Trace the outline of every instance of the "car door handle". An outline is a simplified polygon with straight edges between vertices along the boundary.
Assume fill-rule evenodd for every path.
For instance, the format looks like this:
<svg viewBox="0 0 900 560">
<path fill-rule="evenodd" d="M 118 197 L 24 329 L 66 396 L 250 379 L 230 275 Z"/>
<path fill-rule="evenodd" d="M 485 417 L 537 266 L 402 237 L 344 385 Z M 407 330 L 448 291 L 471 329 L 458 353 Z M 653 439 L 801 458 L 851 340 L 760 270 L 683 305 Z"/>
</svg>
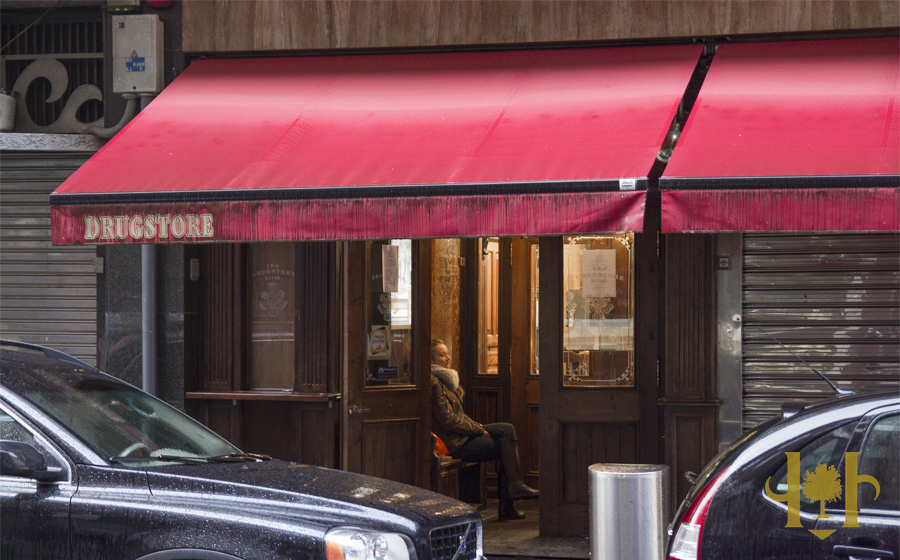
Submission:
<svg viewBox="0 0 900 560">
<path fill-rule="evenodd" d="M 873 559 L 886 560 L 890 560 L 894 559 L 894 554 L 890 551 L 863 547 L 840 545 L 833 546 L 833 555 L 840 557 L 846 557 L 852 560 Z"/>
</svg>

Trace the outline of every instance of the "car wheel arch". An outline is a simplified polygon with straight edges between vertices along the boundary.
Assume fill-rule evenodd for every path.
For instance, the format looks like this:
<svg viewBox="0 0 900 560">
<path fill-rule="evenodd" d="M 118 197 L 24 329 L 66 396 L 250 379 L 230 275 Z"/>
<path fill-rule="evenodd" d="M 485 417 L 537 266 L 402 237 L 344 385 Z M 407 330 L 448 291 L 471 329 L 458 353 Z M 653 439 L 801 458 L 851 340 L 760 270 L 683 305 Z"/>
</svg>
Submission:
<svg viewBox="0 0 900 560">
<path fill-rule="evenodd" d="M 242 560 L 241 558 L 225 553 L 204 549 L 179 548 L 181 549 L 176 549 L 153 552 L 135 559 L 136 560 Z"/>
</svg>

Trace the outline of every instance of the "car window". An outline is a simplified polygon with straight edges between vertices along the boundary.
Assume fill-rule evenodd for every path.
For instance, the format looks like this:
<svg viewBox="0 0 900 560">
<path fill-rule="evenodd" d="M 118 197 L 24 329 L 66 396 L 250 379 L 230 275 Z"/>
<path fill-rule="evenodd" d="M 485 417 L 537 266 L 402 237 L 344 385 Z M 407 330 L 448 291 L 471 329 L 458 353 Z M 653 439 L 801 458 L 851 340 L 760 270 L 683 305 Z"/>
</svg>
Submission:
<svg viewBox="0 0 900 560">
<path fill-rule="evenodd" d="M 879 482 L 880 492 L 877 498 L 874 486 L 867 483 L 858 485 L 859 507 L 863 509 L 871 509 L 895 511 L 900 510 L 900 415 L 895 414 L 878 419 L 868 430 L 859 456 L 858 469 L 860 474 L 871 475 Z"/>
<path fill-rule="evenodd" d="M 786 451 L 799 451 L 800 461 L 800 473 L 801 481 L 817 470 L 820 464 L 839 469 L 855 423 L 851 422 L 838 427 L 816 438 L 798 450 L 794 449 L 786 449 Z M 788 490 L 788 482 L 787 461 L 786 457 L 781 466 L 771 478 L 771 488 L 776 492 L 785 494 Z M 800 492 L 801 507 L 814 505 L 814 501 L 809 498 L 805 492 Z"/>
<path fill-rule="evenodd" d="M 30 431 L 29 431 L 12 417 L 4 411 L 0 410 L 0 440 L 19 442 L 34 445 L 34 438 Z"/>
<path fill-rule="evenodd" d="M 35 437 L 33 433 L 4 410 L 0 409 L 0 448 L 7 441 L 29 444 L 36 448 L 43 456 L 47 467 L 63 468 L 64 465 L 61 459 L 46 445 L 39 439 Z"/>
</svg>

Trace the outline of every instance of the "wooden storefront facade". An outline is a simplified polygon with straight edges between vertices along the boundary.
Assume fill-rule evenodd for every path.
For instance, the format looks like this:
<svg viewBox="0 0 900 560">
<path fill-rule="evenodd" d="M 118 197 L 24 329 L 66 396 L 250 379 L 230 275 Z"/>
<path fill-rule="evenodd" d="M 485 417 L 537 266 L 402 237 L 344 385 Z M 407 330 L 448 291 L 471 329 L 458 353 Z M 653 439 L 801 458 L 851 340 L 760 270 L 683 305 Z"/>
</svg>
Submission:
<svg viewBox="0 0 900 560">
<path fill-rule="evenodd" d="M 659 199 L 651 185 L 642 233 L 633 234 L 633 259 L 626 267 L 632 289 L 631 385 L 583 388 L 565 380 L 574 363 L 567 348 L 567 244 L 574 240 L 560 236 L 533 238 L 509 237 L 412 241 L 411 385 L 401 390 L 367 385 L 364 378 L 367 362 L 365 345 L 376 311 L 366 297 L 372 254 L 363 240 L 322 245 L 313 251 L 323 256 L 307 277 L 319 276 L 317 297 L 307 297 L 298 308 L 298 333 L 327 326 L 332 337 L 297 351 L 296 387 L 303 387 L 314 372 L 328 371 L 316 394 L 341 394 L 335 405 L 341 413 L 313 420 L 313 431 L 295 424 L 298 433 L 336 431 L 335 465 L 422 485 L 428 478 L 427 356 L 430 338 L 446 340 L 468 391 L 471 414 L 482 422 L 511 419 L 517 426 L 527 482 L 541 487 L 541 532 L 546 535 L 587 535 L 587 466 L 595 462 L 666 463 L 673 471 L 673 499 L 687 491 L 679 473 L 700 468 L 718 449 L 718 398 L 716 371 L 716 234 L 659 234 Z M 447 49 L 511 48 L 589 44 L 650 44 L 739 35 L 866 33 L 898 24 L 897 6 L 887 2 L 582 2 L 528 1 L 496 2 L 412 1 L 358 3 L 245 1 L 238 5 L 221 1 L 187 3 L 183 7 L 183 50 L 188 53 L 224 55 Z M 210 346 L 213 354 L 224 345 L 240 353 L 237 339 Z M 229 435 L 241 442 L 242 434 L 231 419 Z M 315 361 L 319 369 L 303 367 L 303 360 Z M 292 406 L 322 409 L 322 403 Z M 267 426 L 281 416 L 269 414 Z M 311 320 L 316 328 L 299 326 Z"/>
</svg>

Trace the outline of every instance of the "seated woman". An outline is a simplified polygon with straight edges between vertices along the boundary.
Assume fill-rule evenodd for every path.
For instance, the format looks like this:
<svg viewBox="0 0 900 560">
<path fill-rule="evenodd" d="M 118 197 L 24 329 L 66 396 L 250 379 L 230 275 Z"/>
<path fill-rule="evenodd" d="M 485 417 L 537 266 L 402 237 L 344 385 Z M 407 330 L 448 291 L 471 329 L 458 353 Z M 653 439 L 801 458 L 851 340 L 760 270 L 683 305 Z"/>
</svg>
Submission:
<svg viewBox="0 0 900 560">
<path fill-rule="evenodd" d="M 475 421 L 464 413 L 462 401 L 465 391 L 460 387 L 458 372 L 448 368 L 451 362 L 448 348 L 441 340 L 433 340 L 431 346 L 432 363 L 431 367 L 432 409 L 435 422 L 433 430 L 445 443 L 452 457 L 471 462 L 481 462 L 500 459 L 498 488 L 499 496 L 499 507 L 498 516 L 500 520 L 525 518 L 515 507 L 512 500 L 519 499 L 538 498 L 539 492 L 527 486 L 524 482 L 519 462 L 515 429 L 510 423 L 495 423 L 483 425 Z"/>
</svg>

